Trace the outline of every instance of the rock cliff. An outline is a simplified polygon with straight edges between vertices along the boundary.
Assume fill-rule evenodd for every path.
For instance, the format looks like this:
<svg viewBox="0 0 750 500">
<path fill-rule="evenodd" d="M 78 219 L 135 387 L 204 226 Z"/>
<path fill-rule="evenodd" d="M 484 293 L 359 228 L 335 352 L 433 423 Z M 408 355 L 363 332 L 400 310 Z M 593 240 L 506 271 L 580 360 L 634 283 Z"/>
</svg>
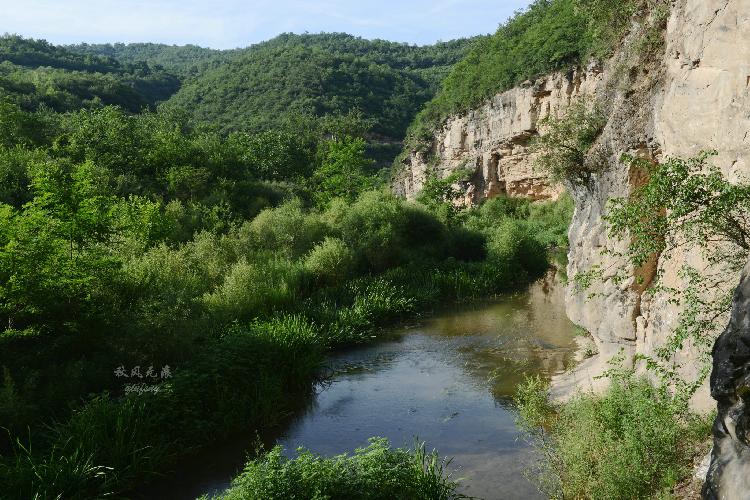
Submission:
<svg viewBox="0 0 750 500">
<path fill-rule="evenodd" d="M 730 181 L 750 176 L 750 151 L 747 147 L 750 127 L 750 57 L 750 3 L 746 0 L 681 0 L 672 5 L 665 35 L 665 49 L 661 58 L 627 64 L 627 78 L 615 68 L 622 63 L 622 54 L 607 64 L 609 82 L 620 89 L 602 97 L 612 104 L 609 122 L 596 148 L 608 153 L 606 167 L 586 189 L 573 189 L 577 207 L 570 233 L 569 275 L 573 275 L 599 264 L 605 273 L 628 266 L 600 250 L 621 251 L 621 244 L 608 238 L 603 220 L 609 199 L 627 195 L 638 182 L 634 172 L 617 160 L 625 152 L 660 160 L 670 157 L 691 157 L 706 149 L 719 151 L 713 162 Z M 654 293 L 638 283 L 636 276 L 643 277 L 646 285 L 658 274 L 663 286 L 681 289 L 687 284 L 680 272 L 686 264 L 703 271 L 708 267 L 699 251 L 688 243 L 659 257 L 643 269 L 630 269 L 631 279 L 623 283 L 600 282 L 584 294 L 571 285 L 566 308 L 572 320 L 589 330 L 602 345 L 600 352 L 610 355 L 621 348 L 630 356 L 638 353 L 650 356 L 663 344 L 677 325 L 682 307 L 672 303 L 668 293 Z M 583 381 L 595 386 L 590 377 L 601 371 L 604 358 L 589 361 L 576 372 L 559 381 L 559 388 L 571 388 Z M 700 370 L 697 348 L 687 344 L 673 361 L 688 380 L 697 377 Z M 710 271 L 719 275 L 719 288 L 710 292 L 719 295 L 735 286 L 738 278 L 736 272 L 718 267 Z M 692 401 L 696 409 L 707 409 L 713 407 L 706 381 Z M 726 319 L 717 320 L 717 332 Z"/>
<path fill-rule="evenodd" d="M 473 172 L 469 180 L 463 187 L 467 204 L 473 204 L 498 195 L 530 198 L 534 200 L 555 199 L 562 191 L 562 187 L 551 183 L 544 173 L 534 167 L 534 156 L 529 150 L 529 141 L 538 134 L 538 123 L 551 114 L 556 116 L 564 113 L 575 99 L 595 94 L 602 81 L 601 69 L 596 64 L 585 70 L 576 68 L 542 77 L 533 82 L 527 81 L 522 86 L 497 95 L 478 108 L 463 115 L 448 119 L 427 150 L 410 152 L 403 161 L 393 179 L 393 189 L 398 194 L 412 200 L 421 189 L 428 171 L 432 168 L 438 176 L 444 177 L 460 169 L 468 169 Z"/>
<path fill-rule="evenodd" d="M 714 441 L 711 463 L 704 488 L 704 497 L 710 499 L 737 499 L 746 498 L 750 489 L 750 314 L 750 263 L 744 270 L 741 282 L 734 295 L 733 308 L 729 324 L 717 341 L 713 350 L 713 371 L 711 377 L 711 394 L 718 402 L 718 414 L 713 427 Z"/>
</svg>

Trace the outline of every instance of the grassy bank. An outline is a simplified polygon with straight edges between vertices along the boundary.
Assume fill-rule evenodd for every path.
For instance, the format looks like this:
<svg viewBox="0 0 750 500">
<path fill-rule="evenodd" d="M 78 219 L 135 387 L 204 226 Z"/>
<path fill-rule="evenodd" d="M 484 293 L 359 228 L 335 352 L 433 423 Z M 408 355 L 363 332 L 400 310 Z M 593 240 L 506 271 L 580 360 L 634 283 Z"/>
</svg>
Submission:
<svg viewBox="0 0 750 500">
<path fill-rule="evenodd" d="M 249 462 L 242 473 L 234 480 L 231 488 L 214 500 L 251 500 L 291 498 L 309 498 L 387 500 L 395 498 L 412 499 L 451 500 L 465 497 L 456 492 L 457 484 L 444 469 L 445 464 L 435 452 L 427 453 L 422 445 L 417 445 L 414 450 L 400 449 L 391 449 L 387 440 L 374 438 L 366 448 L 357 449 L 352 456 L 341 455 L 330 458 L 323 458 L 301 449 L 295 459 L 288 459 L 283 456 L 281 448 L 277 447 L 260 458 Z"/>
<path fill-rule="evenodd" d="M 549 402 L 546 384 L 539 379 L 530 379 L 520 387 L 516 399 L 520 415 L 519 422 L 542 456 L 534 473 L 542 492 L 552 498 L 675 498 L 675 488 L 690 478 L 696 456 L 708 452 L 705 444 L 710 435 L 712 416 L 699 416 L 692 413 L 666 389 L 657 388 L 645 380 L 630 376 L 615 381 L 607 391 L 600 395 L 582 393 L 562 405 Z"/>
</svg>

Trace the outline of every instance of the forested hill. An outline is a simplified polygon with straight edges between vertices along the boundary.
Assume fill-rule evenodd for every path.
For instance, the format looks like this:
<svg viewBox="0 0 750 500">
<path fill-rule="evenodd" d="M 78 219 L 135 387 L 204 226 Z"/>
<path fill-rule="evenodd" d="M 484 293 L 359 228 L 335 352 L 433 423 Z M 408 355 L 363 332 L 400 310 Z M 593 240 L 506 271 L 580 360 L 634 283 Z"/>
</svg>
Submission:
<svg viewBox="0 0 750 500">
<path fill-rule="evenodd" d="M 145 62 L 152 67 L 160 67 L 183 78 L 200 73 L 207 66 L 219 64 L 231 58 L 238 50 L 219 50 L 201 47 L 196 45 L 186 45 L 180 46 L 155 43 L 139 43 L 91 44 L 83 43 L 74 45 L 68 45 L 64 47 L 72 52 L 85 55 L 109 57 L 123 64 L 136 64 Z"/>
<path fill-rule="evenodd" d="M 180 90 L 165 104 L 171 108 L 185 109 L 196 123 L 211 123 L 224 131 L 239 130 L 257 131 L 271 128 L 281 123 L 290 112 L 307 113 L 315 115 L 344 114 L 358 109 L 373 123 L 372 132 L 397 140 L 402 138 L 407 127 L 424 103 L 431 99 L 443 78 L 454 64 L 463 58 L 475 39 L 466 39 L 421 47 L 379 40 L 367 40 L 344 34 L 284 34 L 269 41 L 240 50 L 229 60 L 185 82 Z"/>
<path fill-rule="evenodd" d="M 62 47 L 52 45 L 43 40 L 26 39 L 15 35 L 0 36 L 0 98 L 11 101 L 29 111 L 44 107 L 61 112 L 112 104 L 131 112 L 138 112 L 147 107 L 152 107 L 170 97 L 179 88 L 180 82 L 177 77 L 161 68 L 151 66 L 145 62 L 122 63 L 114 58 L 91 54 L 79 54 Z"/>
</svg>

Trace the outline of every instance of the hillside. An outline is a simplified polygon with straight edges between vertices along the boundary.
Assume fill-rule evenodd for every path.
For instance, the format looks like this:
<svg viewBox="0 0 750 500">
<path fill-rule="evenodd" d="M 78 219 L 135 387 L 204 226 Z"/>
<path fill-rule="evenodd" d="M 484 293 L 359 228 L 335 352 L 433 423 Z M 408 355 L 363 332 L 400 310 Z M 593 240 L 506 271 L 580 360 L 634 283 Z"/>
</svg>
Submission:
<svg viewBox="0 0 750 500">
<path fill-rule="evenodd" d="M 139 43 L 91 44 L 83 43 L 74 45 L 66 45 L 65 49 L 78 54 L 111 58 L 122 64 L 136 64 L 145 62 L 152 67 L 161 67 L 181 77 L 185 77 L 200 73 L 207 65 L 218 64 L 232 57 L 237 50 L 217 50 L 188 44 L 183 46 L 154 43 Z"/>
<path fill-rule="evenodd" d="M 467 111 L 496 94 L 530 79 L 581 63 L 589 57 L 602 58 L 608 56 L 612 48 L 621 38 L 629 24 L 630 17 L 643 6 L 644 1 L 634 0 L 616 2 L 612 0 L 538 0 L 499 27 L 494 35 L 480 39 L 462 60 L 453 67 L 433 99 L 427 103 L 409 129 L 411 144 L 430 140 L 433 132 L 449 116 Z"/>
<path fill-rule="evenodd" d="M 365 118 L 373 121 L 373 133 L 396 139 L 402 138 L 408 125 L 424 103 L 432 97 L 439 83 L 452 66 L 466 54 L 473 40 L 459 40 L 422 47 L 378 40 L 370 41 L 344 34 L 297 35 L 285 34 L 269 41 L 239 51 L 229 61 L 185 83 L 178 93 L 166 103 L 168 107 L 185 109 L 197 123 L 213 123 L 225 131 L 240 129 L 254 131 L 275 127 L 290 112 L 310 113 L 315 115 L 344 114 L 354 110 L 361 110 Z"/>
<path fill-rule="evenodd" d="M 61 112 L 104 105 L 117 105 L 131 112 L 138 112 L 147 107 L 153 107 L 173 94 L 179 86 L 179 78 L 161 69 L 152 67 L 144 61 L 126 65 L 113 58 L 89 54 L 80 54 L 50 44 L 43 40 L 26 39 L 15 35 L 0 36 L 0 97 L 15 103 L 28 110 L 35 110 L 42 106 Z"/>
<path fill-rule="evenodd" d="M 183 111 L 197 124 L 207 124 L 224 132 L 242 130 L 254 132 L 272 129 L 285 122 L 291 114 L 338 115 L 360 110 L 376 136 L 399 141 L 422 106 L 431 99 L 452 67 L 466 55 L 474 42 L 483 38 L 463 39 L 426 46 L 417 46 L 380 40 L 367 40 L 345 34 L 283 34 L 271 40 L 242 49 L 216 50 L 190 45 L 180 46 L 150 43 L 122 44 L 86 44 L 55 46 L 43 41 L 8 35 L 0 39 L 0 91 L 25 109 L 32 110 L 44 105 L 56 111 L 66 111 L 112 103 L 134 113 L 167 100 L 165 108 Z"/>
</svg>

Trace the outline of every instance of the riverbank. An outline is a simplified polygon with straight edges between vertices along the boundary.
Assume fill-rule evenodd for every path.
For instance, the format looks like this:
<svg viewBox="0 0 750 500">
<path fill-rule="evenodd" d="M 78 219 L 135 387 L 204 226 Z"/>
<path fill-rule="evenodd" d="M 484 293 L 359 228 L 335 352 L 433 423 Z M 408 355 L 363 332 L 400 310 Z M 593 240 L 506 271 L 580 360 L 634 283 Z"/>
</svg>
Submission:
<svg viewBox="0 0 750 500">
<path fill-rule="evenodd" d="M 575 328 L 564 315 L 564 287 L 556 271 L 552 271 L 525 289 L 495 298 L 447 308 L 411 327 L 396 329 L 391 339 L 332 355 L 327 364 L 333 376 L 319 386 L 311 403 L 270 446 L 281 445 L 287 457 L 294 458 L 298 446 L 327 457 L 353 452 L 374 436 L 386 438 L 395 446 L 411 446 L 416 438 L 452 460 L 446 469 L 460 479 L 457 492 L 480 498 L 497 498 L 497 491 L 505 491 L 505 498 L 540 498 L 536 485 L 527 479 L 525 473 L 537 459 L 516 425 L 516 417 L 511 401 L 517 387 L 527 376 L 538 375 L 546 377 L 565 371 L 572 359 L 575 347 Z M 170 498 L 189 498 L 203 494 L 220 495 L 244 464 L 240 461 L 222 483 L 213 475 L 214 481 L 201 480 L 207 489 L 178 489 L 180 494 Z M 258 489 L 270 479 L 255 471 L 253 487 L 238 488 L 246 498 L 261 498 Z M 220 456 L 205 458 L 207 464 Z"/>
<path fill-rule="evenodd" d="M 324 212 L 304 208 L 298 201 L 264 211 L 251 222 L 223 234 L 200 233 L 190 242 L 172 247 L 160 244 L 127 257 L 120 280 L 148 286 L 127 313 L 137 313 L 130 337 L 93 337 L 91 350 L 101 358 L 89 382 L 102 381 L 94 376 L 109 373 L 107 388 L 75 406 L 72 416 L 55 425 L 47 441 L 29 443 L 16 435 L 0 468 L 0 478 L 19 498 L 35 494 L 87 497 L 128 491 L 153 480 L 183 457 L 239 431 L 272 429 L 294 408 L 287 403 L 289 393 L 308 392 L 320 373 L 319 367 L 327 352 L 377 339 L 382 327 L 436 308 L 443 304 L 490 296 L 521 287 L 546 269 L 545 246 L 565 230 L 567 215 L 553 206 L 529 206 L 528 202 L 499 200 L 470 212 L 448 224 L 420 206 L 403 202 L 381 192 L 367 193 L 351 204 L 334 203 Z M 5 354 L 18 351 L 21 343 L 40 339 L 4 336 Z M 32 367 L 42 358 L 4 358 L 14 375 L 27 360 Z M 46 344 L 47 357 L 58 354 L 59 344 Z M 60 368 L 74 362 L 61 359 Z M 138 391 L 127 390 L 135 380 Z"/>
</svg>

